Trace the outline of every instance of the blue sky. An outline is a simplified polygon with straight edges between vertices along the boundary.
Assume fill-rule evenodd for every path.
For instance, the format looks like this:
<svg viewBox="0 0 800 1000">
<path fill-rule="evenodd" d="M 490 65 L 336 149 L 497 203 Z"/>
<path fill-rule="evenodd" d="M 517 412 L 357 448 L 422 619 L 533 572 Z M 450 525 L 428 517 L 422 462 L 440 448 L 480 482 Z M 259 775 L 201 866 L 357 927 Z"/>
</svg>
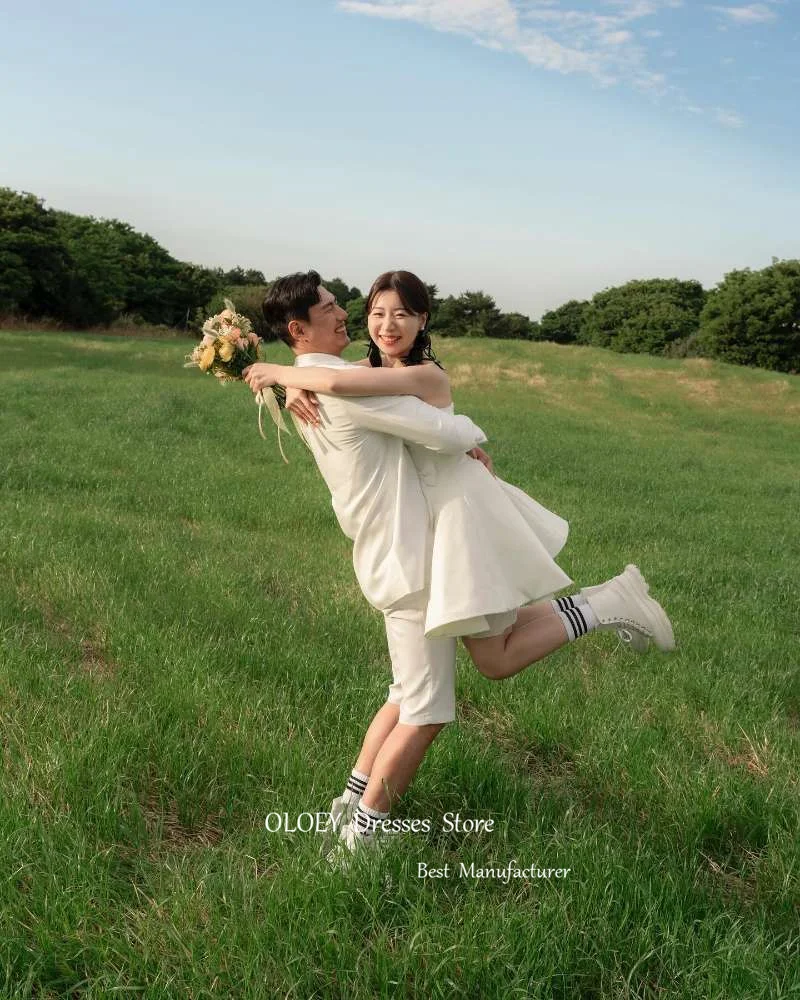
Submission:
<svg viewBox="0 0 800 1000">
<path fill-rule="evenodd" d="M 123 219 L 154 236 L 179 258 L 209 265 L 257 267 L 269 276 L 312 267 L 365 289 L 377 272 L 396 267 L 414 270 L 446 294 L 482 288 L 503 307 L 538 317 L 544 310 L 639 276 L 696 278 L 711 287 L 733 268 L 767 266 L 772 256 L 800 257 L 799 3 L 795 0 L 707 4 L 675 0 L 323 0 L 284 2 L 176 3 L 5 1 L 0 100 L 4 132 L 0 155 L 0 184 L 41 195 L 51 207 Z"/>
</svg>

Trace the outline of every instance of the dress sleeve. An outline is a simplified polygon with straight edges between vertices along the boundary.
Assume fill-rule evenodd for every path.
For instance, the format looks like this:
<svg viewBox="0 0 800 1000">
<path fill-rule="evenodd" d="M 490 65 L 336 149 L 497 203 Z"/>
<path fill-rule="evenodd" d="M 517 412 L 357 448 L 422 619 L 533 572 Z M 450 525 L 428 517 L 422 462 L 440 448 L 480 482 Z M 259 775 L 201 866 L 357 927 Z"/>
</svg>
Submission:
<svg viewBox="0 0 800 1000">
<path fill-rule="evenodd" d="M 361 427 L 392 435 L 442 453 L 455 454 L 468 451 L 487 439 L 482 430 L 464 415 L 455 415 L 410 396 L 379 396 L 375 397 L 339 397 L 339 401 L 346 406 L 349 415 L 355 424 Z"/>
</svg>

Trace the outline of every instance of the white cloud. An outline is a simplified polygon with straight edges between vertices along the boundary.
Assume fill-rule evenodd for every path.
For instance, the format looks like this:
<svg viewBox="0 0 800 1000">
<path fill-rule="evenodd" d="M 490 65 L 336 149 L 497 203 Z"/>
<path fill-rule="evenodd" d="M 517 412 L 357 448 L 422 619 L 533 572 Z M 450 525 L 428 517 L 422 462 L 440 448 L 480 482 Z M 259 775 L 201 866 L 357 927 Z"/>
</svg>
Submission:
<svg viewBox="0 0 800 1000">
<path fill-rule="evenodd" d="M 630 41 L 633 37 L 632 32 L 625 30 L 607 32 L 602 39 L 606 44 L 617 45 L 621 45 Z"/>
<path fill-rule="evenodd" d="M 514 35 L 518 28 L 517 13 L 510 0 L 414 0 L 410 2 L 400 2 L 392 0 L 341 0 L 338 7 L 347 12 L 401 20 L 411 20 L 430 25 L 439 30 L 461 32 L 469 34 Z"/>
<path fill-rule="evenodd" d="M 715 119 L 718 123 L 724 126 L 734 128 L 739 128 L 744 125 L 744 121 L 738 113 L 716 107 L 713 111 Z"/>
<path fill-rule="evenodd" d="M 654 99 L 670 96 L 682 106 L 691 104 L 680 88 L 671 83 L 663 72 L 654 72 L 649 65 L 645 39 L 659 39 L 663 34 L 662 29 L 640 26 L 640 21 L 682 6 L 684 0 L 595 0 L 594 4 L 583 0 L 579 9 L 567 6 L 577 0 L 338 0 L 338 8 L 347 13 L 420 23 L 439 31 L 464 35 L 483 47 L 515 53 L 538 69 L 565 74 L 583 74 L 604 86 L 622 83 Z M 752 17 L 769 8 L 765 3 L 758 3 L 745 7 L 713 7 L 744 24 L 743 15 L 731 12 L 749 10 Z M 735 112 L 716 109 L 713 113 L 717 122 L 728 127 L 740 127 L 744 122 Z M 664 57 L 672 59 L 677 55 L 674 49 L 661 50 Z M 672 69 L 671 75 L 678 75 L 679 69 Z"/>
<path fill-rule="evenodd" d="M 768 22 L 775 20 L 777 15 L 770 5 L 763 3 L 754 3 L 746 6 L 712 6 L 710 9 L 728 19 L 734 24 L 743 25 Z"/>
<path fill-rule="evenodd" d="M 339 0 L 338 7 L 345 12 L 389 19 L 414 21 L 441 31 L 463 34 L 484 46 L 515 51 L 536 67 L 568 74 L 586 74 L 605 86 L 625 79 L 636 87 L 640 78 L 647 75 L 646 53 L 630 28 L 633 23 L 652 16 L 663 10 L 680 6 L 683 0 L 597 0 L 597 9 L 573 9 L 562 5 L 561 0 Z"/>
<path fill-rule="evenodd" d="M 625 20 L 633 20 L 657 14 L 664 8 L 677 8 L 683 6 L 683 0 L 609 0 L 610 5 L 620 9 Z"/>
</svg>

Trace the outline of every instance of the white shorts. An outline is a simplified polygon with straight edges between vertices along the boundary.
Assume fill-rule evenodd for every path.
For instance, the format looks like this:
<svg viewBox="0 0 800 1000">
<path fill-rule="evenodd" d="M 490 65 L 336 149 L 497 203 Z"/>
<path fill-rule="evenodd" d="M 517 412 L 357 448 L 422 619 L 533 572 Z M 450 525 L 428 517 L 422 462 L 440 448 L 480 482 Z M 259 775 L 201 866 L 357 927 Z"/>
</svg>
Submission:
<svg viewBox="0 0 800 1000">
<path fill-rule="evenodd" d="M 518 609 L 510 611 L 489 614 L 456 623 L 459 627 L 464 629 L 464 636 L 470 638 L 487 638 L 502 635 L 515 624 L 518 616 Z"/>
<path fill-rule="evenodd" d="M 456 637 L 425 638 L 424 631 L 426 597 L 416 593 L 390 611 L 384 612 L 388 645 L 392 666 L 393 681 L 389 688 L 388 701 L 400 705 L 399 723 L 411 725 L 421 725 L 452 722 L 455 718 L 455 683 Z"/>
</svg>

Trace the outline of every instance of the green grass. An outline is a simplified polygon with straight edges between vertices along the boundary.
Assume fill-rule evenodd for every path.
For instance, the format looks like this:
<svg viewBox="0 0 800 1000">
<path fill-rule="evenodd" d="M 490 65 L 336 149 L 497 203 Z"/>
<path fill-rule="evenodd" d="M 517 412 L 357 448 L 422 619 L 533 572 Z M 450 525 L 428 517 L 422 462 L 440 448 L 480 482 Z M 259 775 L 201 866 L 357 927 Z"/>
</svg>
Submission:
<svg viewBox="0 0 800 1000">
<path fill-rule="evenodd" d="M 598 582 L 635 560 L 674 620 L 679 652 L 633 657 L 609 635 L 591 635 L 506 683 L 490 684 L 459 654 L 459 719 L 433 746 L 398 815 L 432 818 L 433 831 L 392 846 L 379 863 L 351 875 L 328 871 L 312 834 L 268 834 L 265 814 L 322 810 L 341 789 L 369 719 L 382 701 L 389 675 L 382 622 L 360 595 L 325 486 L 300 441 L 289 439 L 285 467 L 273 442 L 259 439 L 251 393 L 180 368 L 189 343 L 0 331 L 0 729 L 3 759 L 0 811 L 0 996 L 292 997 L 663 998 L 800 997 L 798 563 L 798 379 L 701 361 L 662 360 L 546 345 L 441 340 L 437 348 L 454 381 L 456 405 L 488 431 L 497 471 L 570 520 L 572 538 L 559 561 L 579 585 Z M 418 880 L 417 865 L 504 864 L 571 868 L 566 880 Z M 497 821 L 492 834 L 444 833 L 440 818 L 448 811 Z"/>
</svg>

